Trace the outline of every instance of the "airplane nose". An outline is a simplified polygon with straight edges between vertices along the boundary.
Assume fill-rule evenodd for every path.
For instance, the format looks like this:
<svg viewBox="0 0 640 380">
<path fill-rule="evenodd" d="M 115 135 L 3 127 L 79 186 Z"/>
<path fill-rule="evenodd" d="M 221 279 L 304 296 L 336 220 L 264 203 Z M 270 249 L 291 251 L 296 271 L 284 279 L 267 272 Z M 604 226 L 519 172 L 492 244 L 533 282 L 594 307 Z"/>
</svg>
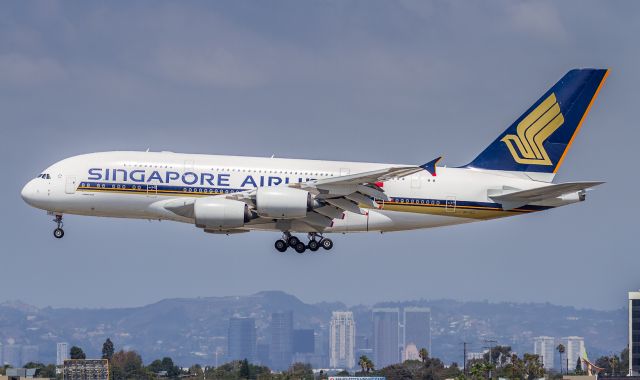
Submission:
<svg viewBox="0 0 640 380">
<path fill-rule="evenodd" d="M 35 180 L 31 180 L 24 186 L 21 192 L 21 196 L 23 200 L 27 203 L 31 205 L 33 205 L 36 200 L 36 197 L 37 193 L 35 187 L 36 187 L 34 183 Z"/>
</svg>

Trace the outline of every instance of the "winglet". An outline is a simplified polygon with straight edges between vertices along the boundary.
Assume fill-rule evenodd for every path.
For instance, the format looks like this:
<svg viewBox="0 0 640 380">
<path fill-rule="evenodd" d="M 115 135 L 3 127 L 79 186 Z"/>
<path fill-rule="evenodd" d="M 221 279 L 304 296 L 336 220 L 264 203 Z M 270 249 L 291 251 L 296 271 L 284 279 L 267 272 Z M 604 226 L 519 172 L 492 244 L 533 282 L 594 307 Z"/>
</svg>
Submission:
<svg viewBox="0 0 640 380">
<path fill-rule="evenodd" d="M 442 155 L 433 160 L 420 166 L 420 167 L 428 172 L 433 176 L 436 176 L 436 166 L 438 162 L 442 159 Z"/>
</svg>

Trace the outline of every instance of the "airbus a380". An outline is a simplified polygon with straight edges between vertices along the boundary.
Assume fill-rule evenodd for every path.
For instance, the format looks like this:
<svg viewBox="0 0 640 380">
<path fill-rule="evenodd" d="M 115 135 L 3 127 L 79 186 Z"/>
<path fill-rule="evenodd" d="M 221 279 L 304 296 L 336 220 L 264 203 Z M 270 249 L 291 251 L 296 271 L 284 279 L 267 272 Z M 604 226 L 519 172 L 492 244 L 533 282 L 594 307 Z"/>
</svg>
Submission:
<svg viewBox="0 0 640 380">
<path fill-rule="evenodd" d="M 608 69 L 576 69 L 570 71 L 550 89 L 469 164 L 459 167 L 437 167 L 438 158 L 422 165 L 408 165 L 186 154 L 167 152 L 107 152 L 86 154 L 65 159 L 52 165 L 24 186 L 20 195 L 31 206 L 42 209 L 55 216 L 54 237 L 63 238 L 62 219 L 64 214 L 177 221 L 194 224 L 206 232 L 217 234 L 234 234 L 254 230 L 277 231 L 283 234 L 275 243 L 275 248 L 282 253 L 291 247 L 299 253 L 333 248 L 333 241 L 324 235 L 331 233 L 399 231 L 453 225 L 542 211 L 585 200 L 586 190 L 603 182 L 576 182 L 556 184 L 552 182 L 608 74 Z M 306 243 L 294 234 L 307 234 Z"/>
</svg>

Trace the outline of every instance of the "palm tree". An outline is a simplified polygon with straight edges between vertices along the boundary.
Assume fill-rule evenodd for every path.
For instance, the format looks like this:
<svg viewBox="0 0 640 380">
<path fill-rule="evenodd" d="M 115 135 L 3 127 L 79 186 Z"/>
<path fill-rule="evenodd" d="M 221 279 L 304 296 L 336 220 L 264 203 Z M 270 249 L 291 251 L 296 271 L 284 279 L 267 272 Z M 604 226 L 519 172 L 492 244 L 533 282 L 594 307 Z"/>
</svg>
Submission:
<svg viewBox="0 0 640 380">
<path fill-rule="evenodd" d="M 366 372 L 368 373 L 373 370 L 374 370 L 374 364 L 371 360 L 367 358 L 366 367 Z"/>
<path fill-rule="evenodd" d="M 358 364 L 361 367 L 363 374 L 367 368 L 367 363 L 369 360 L 367 356 L 365 355 L 361 355 L 363 356 L 360 356 Z"/>
<path fill-rule="evenodd" d="M 429 354 L 426 348 L 421 348 L 419 351 L 419 356 L 423 363 L 427 363 L 426 362 L 428 358 Z"/>
<path fill-rule="evenodd" d="M 565 347 L 563 344 L 559 344 L 556 348 L 556 349 L 559 353 L 560 357 L 560 372 L 562 375 L 562 357 L 565 352 Z"/>
</svg>

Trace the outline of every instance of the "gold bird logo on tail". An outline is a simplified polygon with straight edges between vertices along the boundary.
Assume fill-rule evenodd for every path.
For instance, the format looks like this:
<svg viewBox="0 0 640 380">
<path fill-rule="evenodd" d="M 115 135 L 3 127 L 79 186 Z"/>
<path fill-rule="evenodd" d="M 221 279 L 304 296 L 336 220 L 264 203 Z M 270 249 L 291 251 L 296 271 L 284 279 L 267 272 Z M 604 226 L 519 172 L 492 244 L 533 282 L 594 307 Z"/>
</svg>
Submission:
<svg viewBox="0 0 640 380">
<path fill-rule="evenodd" d="M 506 145 L 516 162 L 522 164 L 545 165 L 549 166 L 553 164 L 543 146 L 548 137 L 556 131 L 565 122 L 555 95 L 553 93 L 541 103 L 522 120 L 516 127 L 517 135 L 509 134 L 501 139 Z"/>
</svg>

